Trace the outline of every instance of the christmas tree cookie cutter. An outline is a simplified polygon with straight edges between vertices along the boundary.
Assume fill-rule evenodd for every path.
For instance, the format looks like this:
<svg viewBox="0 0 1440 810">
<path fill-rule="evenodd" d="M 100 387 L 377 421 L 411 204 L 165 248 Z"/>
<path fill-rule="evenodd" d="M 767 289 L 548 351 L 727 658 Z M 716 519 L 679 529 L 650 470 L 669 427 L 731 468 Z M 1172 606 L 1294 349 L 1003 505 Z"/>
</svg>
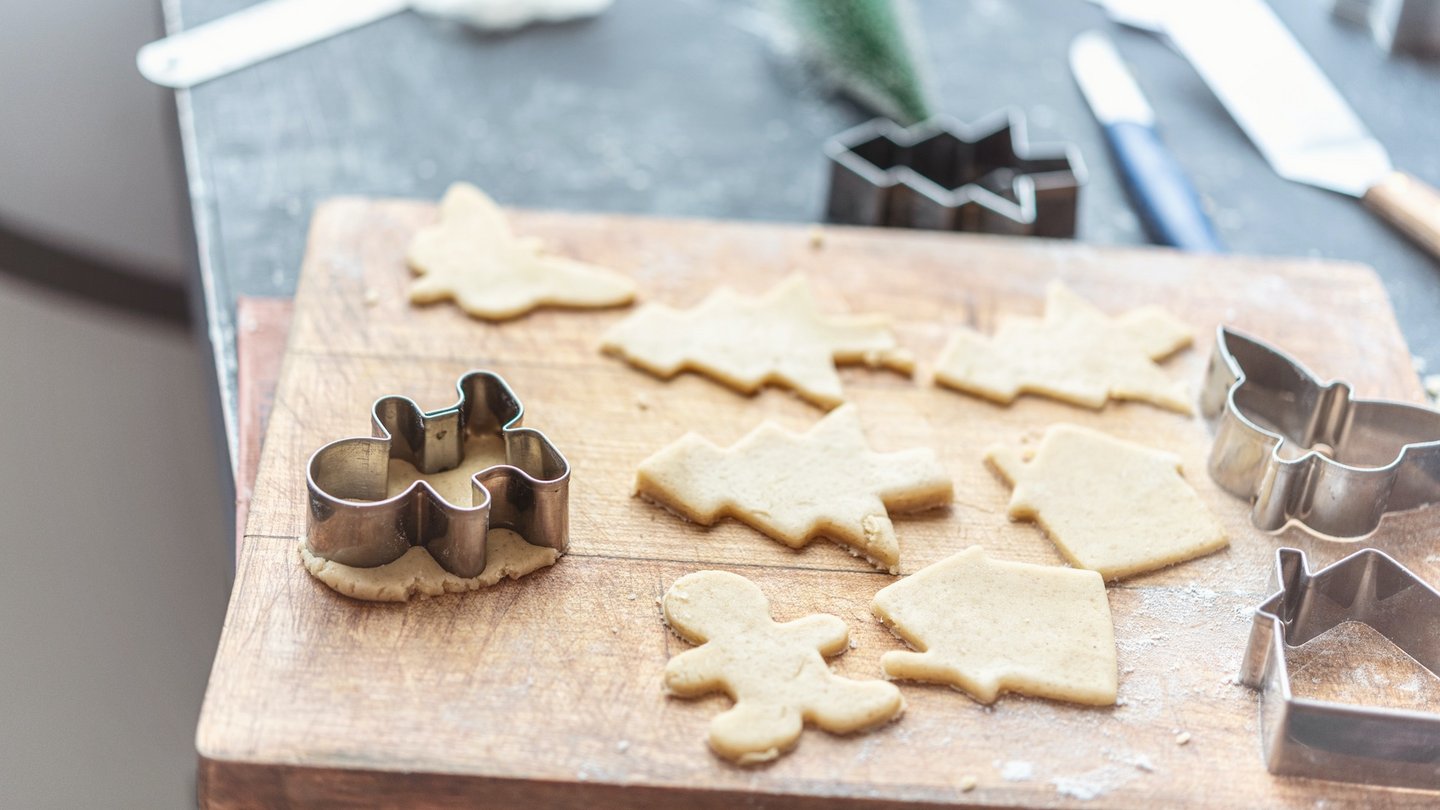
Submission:
<svg viewBox="0 0 1440 810">
<path fill-rule="evenodd" d="M 1323 383 L 1291 357 L 1266 343 L 1221 325 L 1202 389 L 1200 409 L 1216 426 L 1208 467 L 1212 477 L 1225 491 L 1252 500 L 1251 522 L 1263 531 L 1280 531 L 1293 520 L 1319 536 L 1354 539 L 1374 532 L 1386 512 L 1409 510 L 1440 502 L 1440 412 L 1409 403 L 1353 398 L 1351 386 L 1341 380 Z"/>
<path fill-rule="evenodd" d="M 1440 714 L 1388 708 L 1377 708 L 1294 697 L 1285 660 L 1285 648 L 1298 646 L 1347 621 L 1360 621 L 1382 634 L 1429 671 L 1440 674 L 1440 593 L 1385 553 L 1366 548 L 1318 571 L 1310 571 L 1303 551 L 1283 547 L 1277 551 L 1275 576 L 1280 590 L 1256 609 L 1239 681 L 1261 692 L 1261 740 L 1267 768 L 1276 774 L 1434 790 L 1440 788 Z"/>
<path fill-rule="evenodd" d="M 530 543 L 565 551 L 568 544 L 568 488 L 571 465 L 542 432 L 520 426 L 524 407 L 503 378 L 493 372 L 476 370 L 462 375 L 457 382 L 459 401 L 450 407 L 426 413 L 404 395 L 378 398 L 372 408 L 373 437 L 346 438 L 325 445 L 313 454 L 307 466 L 308 512 L 306 545 L 314 555 L 348 566 L 373 567 L 393 562 L 414 546 L 424 546 L 441 567 L 462 579 L 477 576 L 485 570 L 489 528 L 510 528 Z M 503 443 L 505 462 L 484 468 L 471 477 L 473 504 L 467 507 L 447 501 L 428 482 L 419 479 L 400 493 L 387 497 L 389 460 L 404 459 L 425 475 L 456 468 L 465 460 L 467 438 L 495 436 Z"/>
<path fill-rule="evenodd" d="M 823 148 L 832 168 L 826 218 L 833 223 L 1056 237 L 1074 237 L 1079 191 L 1087 175 L 1078 149 L 1070 144 L 1032 148 L 1026 139 L 1024 117 L 1017 109 L 1000 110 L 968 126 L 949 117 L 935 117 L 906 128 L 880 117 L 834 136 Z"/>
</svg>

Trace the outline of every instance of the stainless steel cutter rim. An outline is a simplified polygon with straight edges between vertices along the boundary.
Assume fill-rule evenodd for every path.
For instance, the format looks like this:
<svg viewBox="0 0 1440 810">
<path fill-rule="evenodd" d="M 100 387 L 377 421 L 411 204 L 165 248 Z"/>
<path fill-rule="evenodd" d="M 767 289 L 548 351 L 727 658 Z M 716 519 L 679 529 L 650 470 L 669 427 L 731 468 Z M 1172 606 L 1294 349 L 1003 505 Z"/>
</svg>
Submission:
<svg viewBox="0 0 1440 810">
<path fill-rule="evenodd" d="M 1388 599 L 1403 599 L 1410 611 L 1379 612 L 1379 618 L 1418 624 L 1440 620 L 1440 592 L 1384 552 L 1371 548 L 1362 549 L 1318 571 L 1310 571 L 1304 551 L 1285 547 L 1276 551 L 1274 578 L 1279 590 L 1256 608 L 1238 681 L 1261 693 L 1260 722 L 1262 753 L 1268 770 L 1276 774 L 1434 790 L 1440 789 L 1440 713 L 1372 706 L 1294 697 L 1285 654 L 1348 621 L 1362 622 L 1387 638 L 1419 665 L 1439 676 L 1440 643 L 1421 637 L 1430 647 L 1421 654 L 1410 642 L 1364 618 L 1365 611 Z M 1335 589 L 1353 596 L 1345 608 L 1313 621 L 1313 588 L 1325 589 L 1330 577 L 1347 576 L 1347 583 Z M 1298 644 L 1291 644 L 1291 631 L 1300 626 L 1305 629 Z M 1384 595 L 1375 582 L 1383 575 L 1390 578 Z M 1357 605 L 1362 595 L 1372 596 L 1375 600 Z M 1332 593 L 1320 594 L 1335 603 Z"/>
<path fill-rule="evenodd" d="M 952 207 L 975 201 L 1023 224 L 1033 224 L 1037 209 L 1033 182 L 1027 175 L 1019 175 L 1014 179 L 1016 199 L 1012 201 L 976 183 L 966 183 L 952 189 L 945 187 L 907 165 L 882 169 L 851 150 L 878 137 L 883 137 L 899 147 L 910 147 L 945 132 L 958 133 L 964 140 L 973 141 L 995 134 L 979 124 L 970 127 L 948 116 L 937 116 L 908 128 L 902 127 L 887 119 L 876 119 L 841 133 L 826 144 L 826 154 L 881 187 L 907 185 L 937 204 Z"/>
<path fill-rule="evenodd" d="M 378 398 L 372 405 L 372 422 L 376 435 L 369 437 L 349 437 L 330 442 L 315 451 L 307 463 L 307 485 L 319 496 L 348 507 L 370 508 L 391 505 L 409 499 L 417 488 L 423 488 L 455 510 L 472 512 L 488 508 L 491 500 L 490 491 L 481 484 L 480 490 L 485 496 L 483 503 L 465 507 L 446 499 L 424 479 L 419 479 L 397 495 L 382 499 L 361 499 L 338 498 L 332 495 L 315 481 L 317 460 L 333 448 L 342 445 L 364 442 L 390 447 L 393 443 L 393 434 L 384 424 L 378 410 L 387 401 L 400 402 L 426 420 L 460 412 L 466 402 L 463 386 L 466 379 L 479 374 L 491 378 L 512 398 L 516 405 L 514 417 L 500 424 L 501 433 L 520 432 L 534 434 L 548 441 L 542 432 L 533 428 L 519 427 L 524 415 L 523 406 L 505 380 L 492 372 L 472 371 L 462 376 L 456 384 L 461 396 L 455 404 L 429 412 L 423 411 L 412 398 L 401 395 L 389 395 Z M 535 484 L 554 484 L 566 478 L 571 474 L 568 460 L 556 449 L 555 458 L 562 467 L 557 474 L 548 478 L 537 478 L 525 470 L 508 462 L 490 465 L 469 476 L 472 483 L 479 483 L 478 479 L 487 473 L 500 468 L 512 470 Z"/>
<path fill-rule="evenodd" d="M 1022 225 L 1034 225 L 1038 214 L 1036 177 L 1045 178 L 1049 185 L 1080 186 L 1087 180 L 1085 167 L 1078 148 L 1071 144 L 1030 144 L 1026 135 L 1025 118 L 1018 108 L 1008 107 L 989 114 L 968 125 L 948 115 L 935 116 L 906 128 L 887 119 L 876 118 L 838 134 L 823 145 L 827 157 L 862 176 L 873 185 L 884 188 L 906 185 L 938 205 L 953 208 L 972 201 Z M 1068 169 L 1018 174 L 1012 181 L 1016 200 L 1011 200 L 973 182 L 948 189 L 906 165 L 882 169 L 852 150 L 881 136 L 901 147 L 910 147 L 943 133 L 951 133 L 972 144 L 1007 130 L 1011 153 L 1018 159 L 1030 161 L 1053 159 L 1067 161 Z"/>
<path fill-rule="evenodd" d="M 1388 408 L 1408 409 L 1433 415 L 1440 422 L 1440 414 L 1414 403 L 1380 398 L 1354 398 L 1352 386 L 1340 379 L 1323 382 L 1304 365 L 1289 354 L 1267 342 L 1222 324 L 1217 327 L 1215 352 L 1224 362 L 1233 380 L 1226 386 L 1223 408 L 1206 408 L 1202 398 L 1202 410 L 1207 416 L 1232 419 L 1250 432 L 1263 438 L 1268 447 L 1267 470 L 1270 477 L 1283 470 L 1294 471 L 1301 478 L 1311 477 L 1311 467 L 1324 466 L 1358 478 L 1376 475 L 1394 477 L 1412 454 L 1423 451 L 1440 451 L 1440 439 L 1401 443 L 1389 462 L 1373 465 L 1353 464 L 1336 458 L 1255 421 L 1235 399 L 1250 377 L 1230 347 L 1231 339 L 1243 341 L 1285 363 L 1300 379 L 1331 400 L 1330 392 L 1338 391 L 1344 394 L 1337 400 L 1347 407 L 1366 404 Z M 1265 507 L 1255 490 L 1248 488 L 1231 488 L 1216 469 L 1219 439 L 1218 433 L 1209 464 L 1212 477 L 1225 489 L 1235 495 L 1252 499 L 1252 519 L 1258 527 L 1277 534 L 1293 524 L 1318 537 L 1331 540 L 1351 541 L 1364 539 L 1378 530 L 1380 518 L 1386 513 L 1424 507 L 1435 501 L 1377 510 L 1373 523 L 1361 531 L 1330 532 L 1307 522 L 1304 516 L 1286 514 L 1283 521 L 1261 515 Z M 1286 446 L 1304 449 L 1291 459 L 1281 453 Z"/>
<path fill-rule="evenodd" d="M 1288 459 L 1280 455 L 1281 445 L 1287 443 L 1294 447 L 1298 442 L 1261 425 L 1245 415 L 1245 411 L 1235 403 L 1235 394 L 1247 379 L 1245 373 L 1229 350 L 1227 338 L 1233 336 L 1263 346 L 1306 376 L 1321 390 L 1343 389 L 1352 400 L 1353 388 L 1345 381 L 1335 379 L 1322 383 L 1308 368 L 1286 352 L 1241 331 L 1223 325 L 1218 328 L 1218 341 L 1237 380 L 1228 388 L 1227 404 L 1238 419 L 1255 431 L 1273 439 L 1276 443 L 1272 453 L 1276 463 L 1300 464 L 1314 456 L 1338 467 L 1359 472 L 1389 469 L 1397 465 L 1411 448 L 1426 447 L 1440 447 L 1440 438 L 1430 441 L 1404 443 L 1393 459 L 1385 464 L 1373 466 L 1350 464 L 1311 448 L 1306 448 L 1304 454 Z M 1364 398 L 1365 402 L 1416 408 L 1421 407 L 1413 403 L 1382 398 Z"/>
<path fill-rule="evenodd" d="M 540 430 L 520 426 L 525 407 L 504 378 L 493 372 L 475 369 L 460 376 L 456 383 L 458 398 L 455 404 L 428 412 L 406 395 L 388 395 L 376 399 L 371 408 L 372 437 L 347 437 L 330 442 L 313 452 L 306 466 L 306 481 L 310 502 L 307 545 L 316 556 L 333 560 L 335 556 L 315 548 L 317 511 L 348 513 L 363 521 L 368 514 L 378 517 L 397 514 L 414 500 L 417 492 L 424 492 L 445 514 L 472 521 L 478 526 L 478 536 L 467 539 L 479 549 L 463 555 L 451 555 L 426 543 L 389 537 L 371 544 L 362 539 L 349 548 L 389 546 L 389 550 L 366 554 L 371 562 L 335 560 L 358 567 L 373 567 L 395 561 L 413 545 L 425 545 L 444 569 L 463 577 L 478 575 L 484 568 L 487 538 L 496 505 L 492 486 L 508 487 L 510 475 L 529 487 L 532 502 L 558 490 L 558 516 L 542 515 L 536 523 L 542 528 L 536 537 L 521 531 L 525 541 L 565 551 L 568 541 L 566 494 L 571 468 L 567 458 Z M 468 413 L 486 408 L 487 403 L 472 403 L 466 387 L 476 379 L 498 392 L 507 410 L 504 415 L 491 408 L 487 415 L 494 417 L 495 431 L 505 444 L 507 462 L 490 465 L 468 476 L 473 492 L 481 494 L 480 502 L 465 506 L 449 501 L 422 477 L 394 496 L 373 499 L 337 497 L 330 487 L 320 484 L 327 459 L 345 447 L 378 448 L 385 463 L 376 467 L 369 483 L 384 491 L 388 478 L 386 468 L 393 455 L 395 436 L 382 409 L 389 405 L 397 406 L 424 427 L 431 422 L 449 417 L 469 423 Z M 512 462 L 512 439 L 525 439 L 540 449 L 539 468 L 552 474 L 539 476 Z M 455 463 L 430 469 L 421 459 L 408 459 L 425 473 L 452 469 L 464 461 L 464 441 L 471 424 L 460 425 L 459 450 Z M 451 561 L 452 556 L 469 556 L 469 562 Z M 499 524 L 504 528 L 519 520 Z M 545 508 L 532 504 L 531 509 Z"/>
</svg>

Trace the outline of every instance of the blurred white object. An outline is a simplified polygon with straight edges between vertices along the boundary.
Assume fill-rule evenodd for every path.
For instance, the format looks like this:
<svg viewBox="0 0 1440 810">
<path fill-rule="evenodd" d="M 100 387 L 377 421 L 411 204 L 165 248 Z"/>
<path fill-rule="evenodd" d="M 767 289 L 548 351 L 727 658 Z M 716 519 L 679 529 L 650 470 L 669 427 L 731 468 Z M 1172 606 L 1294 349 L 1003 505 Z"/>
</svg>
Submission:
<svg viewBox="0 0 1440 810">
<path fill-rule="evenodd" d="M 1392 53 L 1401 52 L 1428 58 L 1440 57 L 1440 0 L 1333 0 L 1332 11 L 1335 17 L 1349 23 L 1368 27 L 1378 44 Z"/>
<path fill-rule="evenodd" d="M 613 4 L 613 0 L 413 0 L 413 8 L 420 12 L 459 21 L 480 29 L 497 31 L 514 29 L 536 22 L 545 23 L 565 21 L 598 15 Z"/>
<path fill-rule="evenodd" d="M 1101 6 L 1112 21 L 1125 26 L 1157 34 L 1163 34 L 1163 20 L 1161 16 L 1161 0 L 1089 0 L 1092 4 Z"/>
<path fill-rule="evenodd" d="M 223 18 L 173 35 L 142 47 L 136 56 L 137 66 L 144 77 L 157 84 L 175 88 L 187 88 L 392 15 L 410 7 L 410 0 L 267 0 Z"/>
<path fill-rule="evenodd" d="M 535 22 L 556 22 L 597 15 L 609 7 L 614 0 L 267 0 L 228 16 L 143 46 L 135 57 L 142 76 L 156 84 L 176 88 L 188 88 L 254 64 L 410 9 L 458 21 L 485 30 L 510 30 Z"/>
</svg>

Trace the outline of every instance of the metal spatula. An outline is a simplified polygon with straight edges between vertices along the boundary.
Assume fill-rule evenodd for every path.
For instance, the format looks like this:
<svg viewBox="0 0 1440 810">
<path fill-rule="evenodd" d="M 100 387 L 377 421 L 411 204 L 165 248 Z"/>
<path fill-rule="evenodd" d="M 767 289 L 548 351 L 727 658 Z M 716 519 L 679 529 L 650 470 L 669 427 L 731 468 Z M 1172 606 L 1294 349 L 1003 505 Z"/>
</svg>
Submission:
<svg viewBox="0 0 1440 810">
<path fill-rule="evenodd" d="M 1368 208 L 1409 236 L 1436 258 L 1440 258 L 1440 192 L 1415 177 L 1393 169 L 1388 154 L 1271 10 L 1260 0 L 1179 0 L 1159 6 L 1165 31 L 1178 50 L 1184 54 L 1277 173 L 1292 180 L 1360 198 Z"/>
</svg>

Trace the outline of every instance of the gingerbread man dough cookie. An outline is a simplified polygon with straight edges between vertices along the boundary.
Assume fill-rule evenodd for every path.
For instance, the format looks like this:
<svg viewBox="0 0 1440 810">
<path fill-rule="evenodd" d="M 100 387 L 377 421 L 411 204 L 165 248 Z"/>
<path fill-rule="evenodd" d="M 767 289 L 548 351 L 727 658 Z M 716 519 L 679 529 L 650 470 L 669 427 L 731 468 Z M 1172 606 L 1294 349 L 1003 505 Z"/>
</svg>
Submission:
<svg viewBox="0 0 1440 810">
<path fill-rule="evenodd" d="M 742 765 L 773 760 L 796 745 L 806 722 L 831 733 L 841 734 L 870 729 L 900 716 L 905 705 L 898 689 L 887 681 L 857 681 L 834 674 L 823 658 L 843 653 L 848 645 L 848 627 L 834 615 L 816 614 L 782 624 L 772 621 L 768 599 L 754 583 L 734 573 L 704 570 L 679 578 L 661 601 L 665 622 L 681 637 L 700 646 L 672 657 L 664 672 L 664 687 L 676 697 L 694 697 L 721 691 L 735 699 L 735 706 L 711 720 L 708 742 L 716 754 Z"/>
<path fill-rule="evenodd" d="M 828 410 L 844 400 L 835 363 L 884 367 L 910 374 L 914 359 L 898 347 L 885 315 L 826 315 L 819 312 L 805 278 L 794 274 L 761 298 L 746 298 L 727 288 L 718 289 L 693 310 L 683 311 L 652 303 L 614 326 L 603 338 L 602 349 L 664 379 L 689 368 L 744 393 L 754 393 L 767 383 L 790 388 L 805 400 Z"/>
<path fill-rule="evenodd" d="M 983 703 L 992 703 L 1004 691 L 1085 704 L 1110 705 L 1116 701 L 1118 682 L 1116 643 L 1104 582 L 1096 572 L 989 559 L 980 546 L 973 546 L 877 592 L 872 604 L 873 613 L 915 651 L 887 652 L 880 661 L 887 677 L 941 683 L 960 688 Z"/>
<path fill-rule="evenodd" d="M 818 536 L 825 536 L 895 574 L 899 569 L 899 544 L 888 510 L 912 511 L 947 505 L 953 498 L 953 483 L 933 451 L 927 448 L 880 454 L 868 448 L 856 407 L 848 404 L 831 412 L 806 433 L 797 435 L 766 421 L 730 448 L 722 448 L 691 432 L 640 463 L 635 492 L 699 524 L 710 525 L 723 516 L 732 516 L 792 548 L 801 548 Z"/>
<path fill-rule="evenodd" d="M 991 447 L 985 457 L 1014 488 L 1009 506 L 1010 518 L 1036 520 L 1071 565 L 1096 571 L 1108 581 L 1132 576 L 1212 553 L 1229 545 L 1224 531 L 1180 473 L 1180 457 L 1073 425 L 1052 425 L 1031 458 L 1010 446 Z"/>
<path fill-rule="evenodd" d="M 1142 307 L 1112 319 L 1056 281 L 1049 287 L 1044 318 L 1013 318 L 1002 321 L 992 338 L 965 329 L 954 334 L 937 361 L 935 379 L 939 384 L 1007 405 L 1025 391 L 1083 406 L 1100 409 L 1109 399 L 1142 401 L 1182 413 L 1192 413 L 1192 399 L 1185 384 L 1170 379 L 1156 363 L 1191 343 L 1193 336 L 1188 326 L 1158 307 Z"/>
<path fill-rule="evenodd" d="M 476 187 L 461 182 L 451 186 L 440 203 L 440 223 L 420 230 L 410 244 L 406 261 L 419 277 L 412 283 L 409 294 L 414 305 L 453 300 L 467 313 L 478 318 L 494 320 L 511 319 L 541 306 L 588 308 L 624 305 L 633 300 L 636 288 L 631 280 L 617 272 L 544 252 L 539 240 L 514 236 L 500 207 Z"/>
</svg>

